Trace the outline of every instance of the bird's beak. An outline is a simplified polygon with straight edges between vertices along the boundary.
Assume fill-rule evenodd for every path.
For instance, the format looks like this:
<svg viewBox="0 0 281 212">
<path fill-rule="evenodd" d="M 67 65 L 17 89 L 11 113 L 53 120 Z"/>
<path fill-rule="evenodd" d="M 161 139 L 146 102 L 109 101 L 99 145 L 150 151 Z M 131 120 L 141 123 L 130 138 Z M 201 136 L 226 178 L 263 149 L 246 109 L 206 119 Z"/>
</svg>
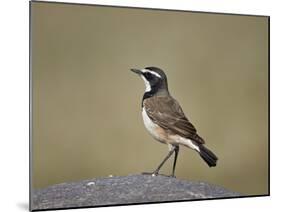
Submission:
<svg viewBox="0 0 281 212">
<path fill-rule="evenodd" d="M 131 71 L 139 75 L 143 74 L 142 73 L 139 69 L 130 69 Z"/>
</svg>

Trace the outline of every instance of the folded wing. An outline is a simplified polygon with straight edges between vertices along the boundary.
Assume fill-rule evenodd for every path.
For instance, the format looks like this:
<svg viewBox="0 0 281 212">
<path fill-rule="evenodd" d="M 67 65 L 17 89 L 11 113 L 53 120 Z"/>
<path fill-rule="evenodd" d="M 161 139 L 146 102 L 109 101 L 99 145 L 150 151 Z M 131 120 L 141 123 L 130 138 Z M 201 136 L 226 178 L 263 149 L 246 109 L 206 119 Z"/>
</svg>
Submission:
<svg viewBox="0 0 281 212">
<path fill-rule="evenodd" d="M 152 121 L 161 127 L 173 133 L 192 140 L 200 144 L 205 144 L 204 140 L 198 135 L 196 129 L 192 124 L 185 116 L 178 102 L 170 96 L 155 96 L 144 100 L 143 104 L 146 110 L 147 114 Z"/>
</svg>

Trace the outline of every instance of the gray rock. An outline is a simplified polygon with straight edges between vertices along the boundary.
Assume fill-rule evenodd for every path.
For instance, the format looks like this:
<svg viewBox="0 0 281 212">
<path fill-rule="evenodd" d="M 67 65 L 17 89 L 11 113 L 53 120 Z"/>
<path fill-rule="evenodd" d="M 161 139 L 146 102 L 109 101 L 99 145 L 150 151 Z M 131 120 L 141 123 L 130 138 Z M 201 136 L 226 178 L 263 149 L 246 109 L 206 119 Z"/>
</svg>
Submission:
<svg viewBox="0 0 281 212">
<path fill-rule="evenodd" d="M 138 203 L 161 202 L 177 201 L 182 200 L 190 200 L 205 199 L 227 197 L 236 197 L 241 195 L 239 193 L 233 192 L 219 186 L 213 185 L 203 182 L 193 182 L 165 176 L 161 175 L 156 176 L 146 175 L 131 175 L 127 176 L 102 178 L 101 178 L 70 183 L 64 183 L 55 185 L 42 189 L 34 190 L 33 195 L 33 200 L 32 209 L 35 210 L 45 209 L 70 208 L 96 206 L 114 205 Z"/>
</svg>

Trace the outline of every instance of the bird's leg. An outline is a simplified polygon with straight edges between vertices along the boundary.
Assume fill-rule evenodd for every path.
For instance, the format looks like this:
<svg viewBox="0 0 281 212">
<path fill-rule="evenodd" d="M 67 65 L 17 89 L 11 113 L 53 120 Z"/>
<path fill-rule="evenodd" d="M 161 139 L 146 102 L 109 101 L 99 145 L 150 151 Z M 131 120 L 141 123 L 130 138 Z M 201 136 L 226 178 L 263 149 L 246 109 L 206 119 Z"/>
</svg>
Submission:
<svg viewBox="0 0 281 212">
<path fill-rule="evenodd" d="M 156 170 L 151 173 L 142 173 L 145 174 L 158 175 L 159 171 L 166 161 L 168 160 L 175 150 L 175 149 L 174 145 L 171 150 L 170 150 L 168 154 L 160 164 L 157 168 Z"/>
<path fill-rule="evenodd" d="M 175 153 L 173 167 L 173 171 L 171 177 L 175 177 L 175 169 L 178 155 L 179 151 L 179 146 L 175 146 L 174 149 Z"/>
</svg>

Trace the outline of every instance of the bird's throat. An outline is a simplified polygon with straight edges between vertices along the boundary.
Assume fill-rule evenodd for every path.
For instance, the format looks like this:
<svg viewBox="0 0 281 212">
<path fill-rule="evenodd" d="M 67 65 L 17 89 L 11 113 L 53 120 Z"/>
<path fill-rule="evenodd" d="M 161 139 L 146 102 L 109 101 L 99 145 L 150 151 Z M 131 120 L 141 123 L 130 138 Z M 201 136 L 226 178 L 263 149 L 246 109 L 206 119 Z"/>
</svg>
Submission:
<svg viewBox="0 0 281 212">
<path fill-rule="evenodd" d="M 154 87 L 152 86 L 150 91 L 145 92 L 142 99 L 142 108 L 143 106 L 143 101 L 148 98 L 155 96 L 166 96 L 170 95 L 168 90 L 166 89 L 160 89 L 156 87 Z"/>
</svg>

